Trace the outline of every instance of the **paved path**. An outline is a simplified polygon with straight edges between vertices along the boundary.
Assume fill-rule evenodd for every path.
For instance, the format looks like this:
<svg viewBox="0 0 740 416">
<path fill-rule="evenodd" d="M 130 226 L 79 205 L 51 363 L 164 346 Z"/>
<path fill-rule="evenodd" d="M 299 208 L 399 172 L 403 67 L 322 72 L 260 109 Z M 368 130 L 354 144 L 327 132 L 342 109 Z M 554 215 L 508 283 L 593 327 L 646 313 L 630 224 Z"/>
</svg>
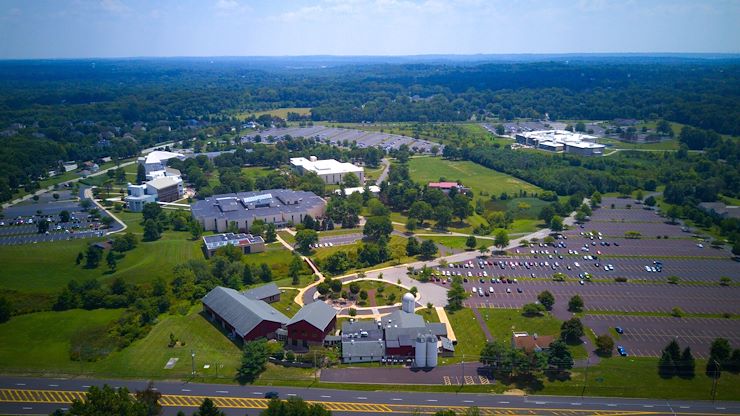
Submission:
<svg viewBox="0 0 740 416">
<path fill-rule="evenodd" d="M 320 271 L 313 261 L 307 256 L 300 255 L 301 259 L 306 262 L 313 272 L 314 275 L 318 276 L 319 279 L 307 286 L 298 290 L 298 292 L 295 297 L 294 300 L 299 306 L 303 306 L 307 303 L 311 303 L 313 301 L 313 297 L 311 297 L 310 302 L 304 302 L 305 294 L 311 289 L 315 289 L 315 287 L 325 279 L 324 275 Z M 281 238 L 279 234 L 276 234 L 277 241 L 279 242 L 286 248 L 292 252 L 294 252 L 293 247 Z"/>
<path fill-rule="evenodd" d="M 390 162 L 387 158 L 383 158 L 380 162 L 384 165 L 384 169 L 376 180 L 375 184 L 378 186 L 388 177 L 389 170 L 390 166 Z"/>
<path fill-rule="evenodd" d="M 438 306 L 435 309 L 439 318 L 440 323 L 446 324 L 447 332 L 447 338 L 451 340 L 454 344 L 457 340 L 456 336 L 445 310 L 444 307 Z"/>
<path fill-rule="evenodd" d="M 476 319 L 486 338 L 487 342 L 493 342 L 494 338 L 491 333 L 480 312 L 477 307 L 472 307 L 471 309 L 476 318 Z"/>
<path fill-rule="evenodd" d="M 121 228 L 117 230 L 106 233 L 108 235 L 121 232 L 128 228 L 126 224 L 111 212 L 108 210 L 93 197 L 92 188 L 85 188 L 83 192 L 85 198 L 91 200 L 100 210 L 104 212 L 114 220 L 120 224 Z"/>
</svg>

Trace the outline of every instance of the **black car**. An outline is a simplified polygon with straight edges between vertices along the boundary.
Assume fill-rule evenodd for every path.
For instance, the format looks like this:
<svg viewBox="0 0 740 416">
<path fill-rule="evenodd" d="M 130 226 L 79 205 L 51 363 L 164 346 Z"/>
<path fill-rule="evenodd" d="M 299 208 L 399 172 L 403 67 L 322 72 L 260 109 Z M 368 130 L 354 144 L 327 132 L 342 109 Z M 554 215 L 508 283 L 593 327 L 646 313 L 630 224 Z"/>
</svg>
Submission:
<svg viewBox="0 0 740 416">
<path fill-rule="evenodd" d="M 270 392 L 266 392 L 264 396 L 267 399 L 275 399 L 279 398 L 279 393 L 275 391 L 268 391 Z"/>
<path fill-rule="evenodd" d="M 623 334 L 624 333 L 623 328 L 619 327 L 615 327 L 615 331 L 619 334 Z"/>
</svg>

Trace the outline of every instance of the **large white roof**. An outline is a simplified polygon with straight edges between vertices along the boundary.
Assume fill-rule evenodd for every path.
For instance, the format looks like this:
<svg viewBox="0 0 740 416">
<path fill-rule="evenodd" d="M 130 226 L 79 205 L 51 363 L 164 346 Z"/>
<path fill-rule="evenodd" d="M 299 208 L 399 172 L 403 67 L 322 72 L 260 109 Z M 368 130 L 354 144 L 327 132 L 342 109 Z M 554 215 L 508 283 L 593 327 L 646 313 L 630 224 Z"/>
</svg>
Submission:
<svg viewBox="0 0 740 416">
<path fill-rule="evenodd" d="M 313 161 L 307 159 L 303 157 L 299 157 L 297 158 L 291 158 L 290 163 L 294 166 L 299 166 L 306 170 L 315 172 L 320 175 L 332 174 L 336 173 L 363 172 L 363 168 L 350 163 L 340 162 L 334 159 L 319 160 Z"/>
<path fill-rule="evenodd" d="M 169 159 L 174 158 L 183 158 L 184 156 L 178 153 L 171 152 L 165 151 L 153 151 L 146 155 L 145 163 L 149 164 L 160 163 Z"/>
</svg>

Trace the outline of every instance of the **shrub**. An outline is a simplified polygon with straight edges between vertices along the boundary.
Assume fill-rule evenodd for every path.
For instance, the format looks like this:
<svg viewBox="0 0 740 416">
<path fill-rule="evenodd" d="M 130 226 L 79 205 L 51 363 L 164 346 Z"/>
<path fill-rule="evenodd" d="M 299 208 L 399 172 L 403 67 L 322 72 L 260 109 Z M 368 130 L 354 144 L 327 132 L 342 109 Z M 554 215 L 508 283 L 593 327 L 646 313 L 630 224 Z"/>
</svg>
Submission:
<svg viewBox="0 0 740 416">
<path fill-rule="evenodd" d="M 674 307 L 671 312 L 671 315 L 675 317 L 681 317 L 685 314 L 684 313 L 681 308 L 677 307 Z"/>
</svg>

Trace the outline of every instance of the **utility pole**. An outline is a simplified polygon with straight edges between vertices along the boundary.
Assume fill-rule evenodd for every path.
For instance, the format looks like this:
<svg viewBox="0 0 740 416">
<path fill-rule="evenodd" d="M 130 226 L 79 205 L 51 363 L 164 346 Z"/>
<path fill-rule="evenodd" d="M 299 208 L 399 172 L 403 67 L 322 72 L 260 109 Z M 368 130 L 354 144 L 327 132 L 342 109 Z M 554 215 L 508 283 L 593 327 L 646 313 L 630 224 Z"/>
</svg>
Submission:
<svg viewBox="0 0 740 416">
<path fill-rule="evenodd" d="M 583 398 L 586 388 L 587 388 L 588 374 L 589 365 L 590 361 L 588 357 L 587 358 L 586 367 L 584 379 L 584 385 L 582 390 L 581 397 Z"/>
<path fill-rule="evenodd" d="M 718 384 L 720 367 L 719 362 L 715 359 L 713 359 L 714 365 L 715 366 L 714 370 L 714 374 L 712 388 L 711 392 L 712 398 L 712 402 L 714 403 L 715 402 Z"/>
</svg>

